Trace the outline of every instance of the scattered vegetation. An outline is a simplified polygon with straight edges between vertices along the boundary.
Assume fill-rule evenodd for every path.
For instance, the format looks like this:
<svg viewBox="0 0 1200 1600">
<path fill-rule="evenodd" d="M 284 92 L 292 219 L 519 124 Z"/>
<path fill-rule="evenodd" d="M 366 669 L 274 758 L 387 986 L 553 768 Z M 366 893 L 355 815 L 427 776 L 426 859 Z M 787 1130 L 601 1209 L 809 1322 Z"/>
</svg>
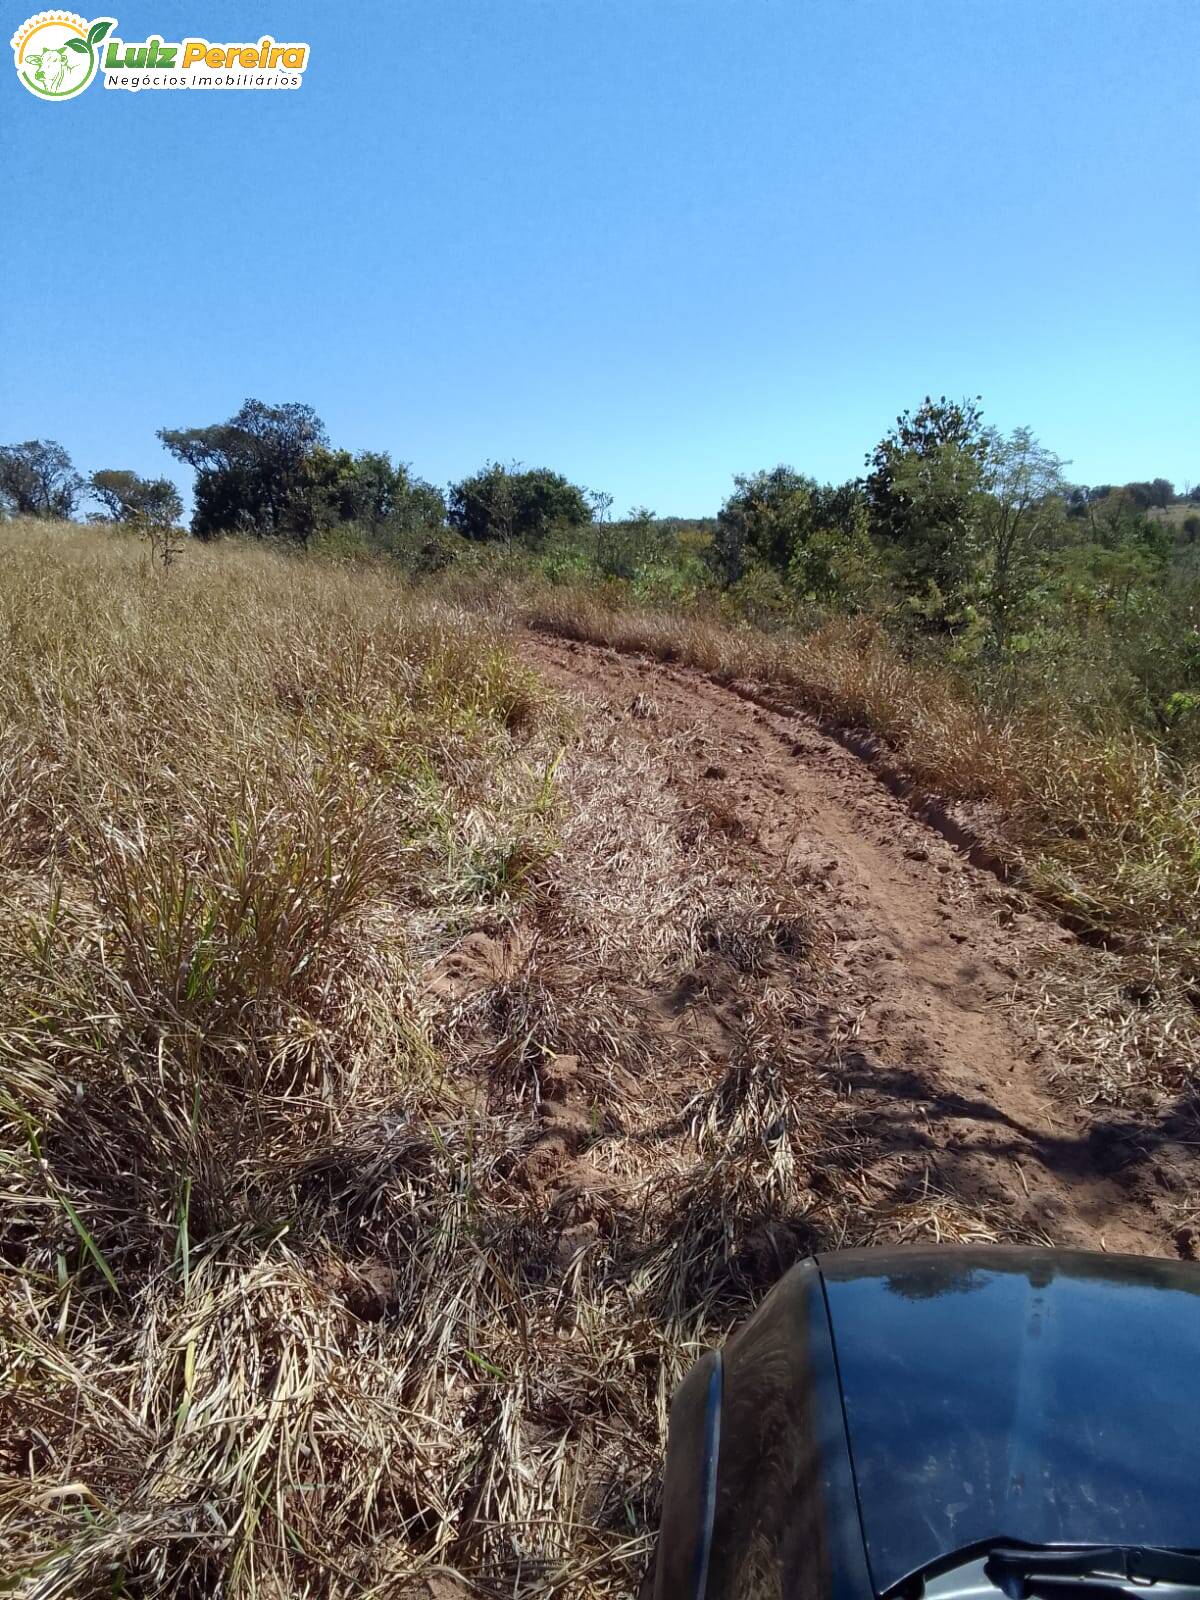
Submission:
<svg viewBox="0 0 1200 1600">
<path fill-rule="evenodd" d="M 611 501 L 547 470 L 492 463 L 441 493 L 383 454 L 330 449 L 322 421 L 310 407 L 249 401 L 225 424 L 161 432 L 168 450 L 196 469 L 194 537 L 246 532 L 342 559 L 385 561 L 474 607 L 506 596 L 510 611 L 586 637 L 663 650 L 726 675 L 752 675 L 784 687 L 823 714 L 879 735 L 917 780 L 952 800 L 991 804 L 988 829 L 1053 902 L 1102 936 L 1136 945 L 1194 981 L 1198 970 L 1197 764 L 1200 760 L 1200 570 L 1189 498 L 1163 477 L 1121 485 L 1070 485 L 1063 461 L 1022 427 L 1006 435 L 985 424 L 981 401 L 925 398 L 869 452 L 863 479 L 827 486 L 787 466 L 739 477 L 716 518 L 687 524 L 637 507 L 623 520 L 610 520 Z M 59 444 L 38 440 L 0 452 L 0 495 L 11 512 L 61 517 L 85 487 Z M 107 516 L 155 537 L 179 514 L 172 484 L 108 470 L 89 481 Z"/>
<path fill-rule="evenodd" d="M 395 1594 L 440 1567 L 499 1593 L 628 1593 L 644 1566 L 667 1397 L 690 1356 L 804 1248 L 887 1236 L 991 1237 L 986 1220 L 914 1198 L 906 1220 L 871 1208 L 865 1163 L 851 1186 L 816 1192 L 805 1140 L 848 1114 L 842 1098 L 793 1057 L 824 947 L 802 880 L 764 880 L 740 853 L 738 817 L 687 808 L 654 733 L 576 727 L 511 646 L 513 621 L 685 663 L 873 735 L 883 758 L 952 803 L 1057 910 L 1137 958 L 1146 983 L 1195 999 L 1200 978 L 1200 576 L 1186 502 L 1163 481 L 1083 489 L 1029 432 L 987 429 L 978 402 L 927 401 L 881 440 L 861 481 L 827 486 L 787 466 L 739 477 L 715 519 L 611 518 L 607 500 L 550 471 L 492 464 L 443 493 L 384 454 L 334 449 L 311 408 L 249 402 L 227 423 L 161 435 L 198 476 L 189 536 L 173 482 L 111 469 L 84 480 L 50 440 L 0 450 L 5 584 L 0 597 L 0 1440 L 0 1564 L 31 1597 Z M 720 1073 L 708 1046 L 663 1022 L 678 984 L 718 962 L 737 1036 Z M 64 525 L 89 492 L 102 527 Z"/>
<path fill-rule="evenodd" d="M 780 1122 L 789 1015 L 803 1005 L 820 939 L 800 883 L 764 879 L 670 787 L 670 753 L 596 729 L 581 734 L 487 623 L 377 567 L 295 560 L 268 546 L 196 545 L 165 575 L 134 536 L 22 523 L 6 528 L 0 700 L 0 1323 L 0 1567 L 30 1597 L 402 1594 L 426 1572 L 454 1568 L 495 1593 L 627 1593 L 646 1564 L 667 1398 L 687 1362 L 807 1240 L 816 1203 Z M 735 1063 L 717 1093 L 706 1048 L 663 1023 L 664 1000 L 701 960 L 720 963 L 746 1010 Z M 846 1230 L 845 1196 L 830 1198 L 825 1230 Z"/>
</svg>

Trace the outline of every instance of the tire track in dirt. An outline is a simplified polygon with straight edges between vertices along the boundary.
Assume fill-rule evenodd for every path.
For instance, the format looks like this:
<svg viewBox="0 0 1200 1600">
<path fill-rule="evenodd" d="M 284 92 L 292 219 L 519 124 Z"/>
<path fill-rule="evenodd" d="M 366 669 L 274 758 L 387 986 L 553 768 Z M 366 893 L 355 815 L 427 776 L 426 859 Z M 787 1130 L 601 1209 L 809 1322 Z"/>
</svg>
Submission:
<svg viewBox="0 0 1200 1600">
<path fill-rule="evenodd" d="M 809 1057 L 856 1105 L 883 1166 L 976 1207 L 992 1219 L 1000 1235 L 1142 1253 L 1172 1253 L 1161 1177 L 1150 1155 L 1132 1163 L 1108 1126 L 1054 1093 L 1052 1040 L 1039 1037 L 1020 1003 L 1028 945 L 1072 937 L 1027 900 L 975 867 L 937 831 L 923 824 L 862 762 L 803 713 L 769 710 L 692 670 L 537 633 L 524 641 L 528 657 L 550 682 L 620 718 L 650 713 L 665 732 L 682 733 L 679 783 L 709 793 L 767 862 L 781 862 L 805 878 L 834 940 L 828 1003 L 810 1026 Z"/>
</svg>

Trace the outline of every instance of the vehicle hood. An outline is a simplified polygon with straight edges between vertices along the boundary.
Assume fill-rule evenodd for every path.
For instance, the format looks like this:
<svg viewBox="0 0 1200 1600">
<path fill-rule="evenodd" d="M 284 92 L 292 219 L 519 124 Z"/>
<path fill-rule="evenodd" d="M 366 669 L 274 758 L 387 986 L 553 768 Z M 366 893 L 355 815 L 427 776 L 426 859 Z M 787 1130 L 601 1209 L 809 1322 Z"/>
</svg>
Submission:
<svg viewBox="0 0 1200 1600">
<path fill-rule="evenodd" d="M 953 1550 L 984 1540 L 1200 1545 L 1200 1270 L 1182 1263 L 1057 1251 L 943 1248 L 844 1252 L 818 1258 L 830 1321 L 851 1457 L 873 1586 L 879 1594 Z"/>
</svg>

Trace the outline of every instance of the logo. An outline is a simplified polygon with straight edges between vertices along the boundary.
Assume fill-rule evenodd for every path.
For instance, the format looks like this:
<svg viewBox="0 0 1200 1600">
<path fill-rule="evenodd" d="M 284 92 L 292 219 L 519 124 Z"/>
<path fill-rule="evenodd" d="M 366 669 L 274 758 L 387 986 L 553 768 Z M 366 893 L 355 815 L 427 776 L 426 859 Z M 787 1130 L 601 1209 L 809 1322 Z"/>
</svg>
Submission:
<svg viewBox="0 0 1200 1600">
<path fill-rule="evenodd" d="M 37 97 L 48 100 L 68 100 L 82 93 L 94 79 L 100 64 L 100 44 L 116 23 L 114 18 L 98 18 L 89 25 L 81 16 L 63 11 L 46 11 L 27 20 L 11 39 L 18 76 L 26 88 Z"/>
<path fill-rule="evenodd" d="M 43 100 L 67 100 L 81 94 L 102 70 L 105 89 L 292 89 L 300 87 L 309 59 L 309 46 L 303 42 L 279 43 L 269 33 L 250 43 L 213 42 L 195 37 L 169 43 L 156 34 L 143 41 L 126 42 L 115 35 L 116 19 L 104 16 L 89 23 L 78 15 L 62 11 L 45 11 L 27 20 L 11 40 L 18 77 L 29 91 Z"/>
</svg>

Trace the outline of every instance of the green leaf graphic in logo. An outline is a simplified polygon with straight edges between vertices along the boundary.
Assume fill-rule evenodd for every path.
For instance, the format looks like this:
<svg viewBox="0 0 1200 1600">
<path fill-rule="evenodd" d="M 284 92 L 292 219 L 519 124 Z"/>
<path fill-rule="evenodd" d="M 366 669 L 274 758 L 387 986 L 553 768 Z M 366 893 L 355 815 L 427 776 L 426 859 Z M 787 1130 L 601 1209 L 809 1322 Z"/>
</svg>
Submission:
<svg viewBox="0 0 1200 1600">
<path fill-rule="evenodd" d="M 82 17 L 64 12 L 41 13 L 27 22 L 12 39 L 18 74 L 26 87 L 41 98 L 63 100 L 79 95 L 93 80 L 99 67 L 98 46 L 117 24 L 112 17 L 97 19 L 88 25 Z"/>
</svg>

